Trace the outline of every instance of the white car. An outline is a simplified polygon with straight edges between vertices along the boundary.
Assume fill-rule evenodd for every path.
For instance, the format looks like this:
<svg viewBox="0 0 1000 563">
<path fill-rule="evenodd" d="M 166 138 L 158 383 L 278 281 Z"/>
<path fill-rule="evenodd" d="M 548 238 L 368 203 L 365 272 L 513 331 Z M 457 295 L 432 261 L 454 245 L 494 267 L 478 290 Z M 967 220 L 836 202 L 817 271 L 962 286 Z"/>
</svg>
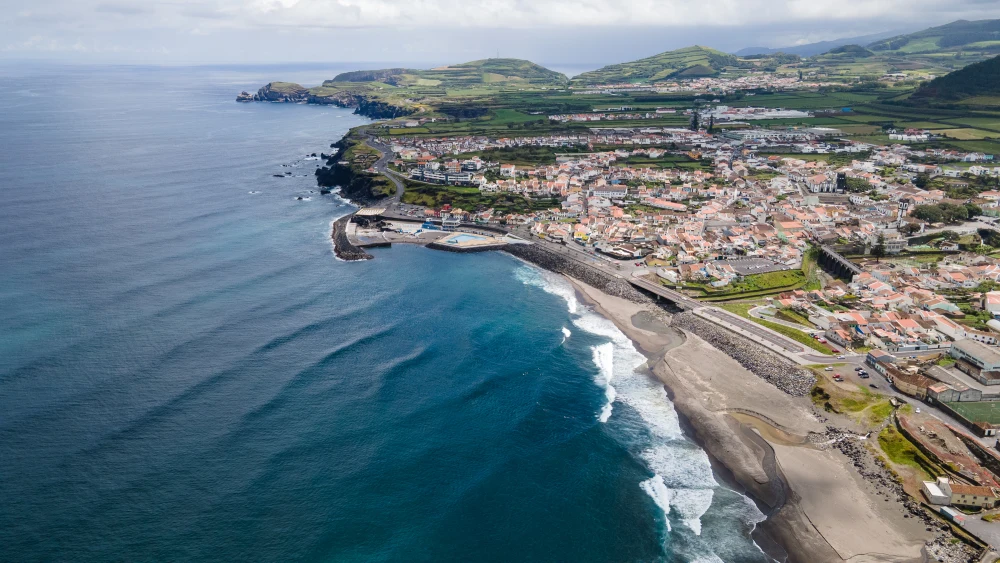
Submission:
<svg viewBox="0 0 1000 563">
<path fill-rule="evenodd" d="M 836 358 L 840 360 L 846 359 L 845 358 L 845 356 L 841 355 L 840 355 Z"/>
<path fill-rule="evenodd" d="M 921 411 L 920 407 L 916 407 L 915 410 L 915 412 L 919 414 Z"/>
<path fill-rule="evenodd" d="M 833 371 L 834 368 L 832 367 L 827 367 L 823 370 L 828 372 Z"/>
</svg>

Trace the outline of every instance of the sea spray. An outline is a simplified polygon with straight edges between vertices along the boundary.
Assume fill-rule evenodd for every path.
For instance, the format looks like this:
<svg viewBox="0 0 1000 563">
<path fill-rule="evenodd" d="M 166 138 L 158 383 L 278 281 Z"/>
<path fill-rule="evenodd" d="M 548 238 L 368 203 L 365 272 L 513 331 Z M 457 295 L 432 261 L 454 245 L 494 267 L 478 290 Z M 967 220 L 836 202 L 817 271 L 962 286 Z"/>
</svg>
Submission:
<svg viewBox="0 0 1000 563">
<path fill-rule="evenodd" d="M 613 432 L 623 431 L 632 445 L 629 449 L 651 472 L 653 476 L 637 484 L 662 513 L 666 535 L 678 534 L 678 524 L 689 532 L 691 555 L 702 561 L 720 561 L 719 553 L 725 553 L 729 547 L 717 544 L 717 533 L 712 539 L 702 539 L 703 527 L 702 519 L 712 506 L 720 486 L 715 480 L 707 453 L 683 435 L 677 414 L 662 384 L 638 370 L 646 363 L 646 359 L 635 347 L 632 341 L 609 320 L 580 305 L 574 288 L 559 275 L 527 266 L 517 269 L 517 278 L 524 283 L 561 297 L 566 301 L 572 324 L 590 335 L 606 339 L 603 343 L 589 346 L 597 372 L 593 381 L 604 390 L 607 401 L 596 416 L 603 423 L 608 423 Z M 718 501 L 734 516 L 751 531 L 764 517 L 750 500 L 726 490 L 725 500 Z M 629 416 L 620 419 L 611 417 L 615 401 L 628 405 L 639 419 Z M 672 544 L 671 550 L 681 549 L 679 545 Z"/>
<path fill-rule="evenodd" d="M 616 390 L 611 384 L 614 374 L 614 344 L 609 342 L 592 347 L 593 359 L 598 368 L 598 374 L 596 378 L 597 383 L 604 388 L 607 402 L 602 409 L 598 419 L 603 423 L 607 422 L 612 413 L 613 406 L 616 396 Z"/>
<path fill-rule="evenodd" d="M 667 488 L 661 475 L 654 475 L 654 477 L 640 483 L 640 487 L 653 499 L 655 503 L 663 512 L 665 520 L 667 531 L 671 531 L 671 527 L 669 517 L 671 505 L 670 504 L 673 494 L 671 490 Z"/>
</svg>

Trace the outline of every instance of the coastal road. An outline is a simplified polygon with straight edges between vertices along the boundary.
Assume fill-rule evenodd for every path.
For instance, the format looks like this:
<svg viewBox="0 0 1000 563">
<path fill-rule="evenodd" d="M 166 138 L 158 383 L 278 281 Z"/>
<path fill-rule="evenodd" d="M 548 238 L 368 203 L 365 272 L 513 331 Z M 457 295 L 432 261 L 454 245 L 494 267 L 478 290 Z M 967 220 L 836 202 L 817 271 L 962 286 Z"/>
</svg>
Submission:
<svg viewBox="0 0 1000 563">
<path fill-rule="evenodd" d="M 404 183 L 388 169 L 388 163 L 392 159 L 393 155 L 391 148 L 377 141 L 367 129 L 363 132 L 366 144 L 380 153 L 380 157 L 373 167 L 379 173 L 385 176 L 393 182 L 396 188 L 395 194 L 385 200 L 389 207 L 394 207 L 399 204 L 403 195 L 405 188 Z"/>
</svg>

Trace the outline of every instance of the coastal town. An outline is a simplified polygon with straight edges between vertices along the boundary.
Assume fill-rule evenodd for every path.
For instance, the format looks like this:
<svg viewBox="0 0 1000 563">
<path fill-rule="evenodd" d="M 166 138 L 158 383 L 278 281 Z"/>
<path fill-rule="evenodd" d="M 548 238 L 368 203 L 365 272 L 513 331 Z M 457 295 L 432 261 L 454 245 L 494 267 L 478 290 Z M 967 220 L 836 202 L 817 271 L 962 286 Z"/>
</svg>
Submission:
<svg viewBox="0 0 1000 563">
<path fill-rule="evenodd" d="M 318 157 L 316 176 L 321 194 L 335 194 L 361 207 L 330 223 L 334 254 L 343 261 L 377 260 L 388 246 L 415 245 L 453 253 L 500 251 L 561 277 L 592 310 L 612 322 L 646 359 L 643 372 L 666 391 L 662 402 L 690 424 L 692 435 L 767 516 L 754 530 L 754 540 L 772 560 L 820 562 L 869 561 L 991 562 L 1000 558 L 1000 194 L 999 126 L 988 94 L 974 85 L 1000 74 L 1000 58 L 982 51 L 967 64 L 942 65 L 940 58 L 880 53 L 904 40 L 885 45 L 848 45 L 808 58 L 780 53 L 732 55 L 696 45 L 567 77 L 525 60 L 496 58 L 443 67 L 343 73 L 314 88 L 275 82 L 237 100 L 337 105 L 375 120 L 352 130 Z M 681 514 L 648 491 L 669 520 Z M 967 98 L 976 105 L 967 110 L 952 101 Z"/>
<path fill-rule="evenodd" d="M 877 144 L 844 139 L 839 131 L 823 128 L 761 129 L 748 124 L 756 114 L 784 116 L 783 109 L 709 107 L 686 114 L 705 123 L 739 122 L 747 126 L 713 131 L 691 128 L 606 127 L 597 123 L 584 135 L 410 137 L 377 129 L 372 143 L 386 148 L 386 173 L 419 192 L 421 186 L 452 187 L 486 196 L 506 194 L 545 204 L 530 211 L 506 211 L 482 205 L 466 208 L 454 201 L 434 206 L 401 203 L 393 210 L 398 220 L 419 222 L 421 227 L 396 236 L 436 238 L 454 231 L 506 231 L 561 251 L 580 261 L 649 283 L 704 306 L 684 325 L 787 393 L 810 395 L 818 410 L 831 415 L 846 412 L 834 397 L 870 387 L 891 402 L 893 425 L 879 427 L 880 439 L 902 435 L 921 453 L 925 469 L 909 473 L 875 463 L 869 477 L 890 488 L 915 518 L 934 512 L 989 545 L 1000 545 L 1000 530 L 970 514 L 1000 508 L 1000 453 L 996 437 L 1000 423 L 1000 323 L 1000 232 L 994 225 L 1000 215 L 1000 169 L 987 154 L 944 149 L 912 149 L 905 143 Z M 746 333 L 748 322 L 786 346 L 772 350 L 814 375 L 792 381 L 780 366 L 757 360 L 719 326 Z M 631 120 L 644 118 L 623 107 L 587 116 L 552 115 L 549 120 L 607 121 L 616 112 Z M 871 452 L 843 446 L 844 453 L 872 465 Z M 489 250 L 504 242 L 486 236 L 474 244 Z M 908 130 L 890 133 L 919 140 L 931 132 Z M 550 162 L 527 162 L 530 154 L 544 154 Z M 433 246 L 444 249 L 456 239 L 446 236 Z"/>
</svg>

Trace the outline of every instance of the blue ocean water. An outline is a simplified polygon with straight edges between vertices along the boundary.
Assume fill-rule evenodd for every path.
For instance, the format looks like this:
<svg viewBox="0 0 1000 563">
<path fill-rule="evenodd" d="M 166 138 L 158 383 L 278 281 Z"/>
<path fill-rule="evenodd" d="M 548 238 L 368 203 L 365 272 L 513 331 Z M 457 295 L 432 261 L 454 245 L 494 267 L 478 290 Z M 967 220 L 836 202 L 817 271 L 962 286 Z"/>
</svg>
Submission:
<svg viewBox="0 0 1000 563">
<path fill-rule="evenodd" d="M 183 68 L 7 66 L 0 68 L 0 320 L 0 561 L 764 561 L 748 534 L 761 516 L 749 500 L 717 484 L 705 453 L 684 436 L 662 387 L 635 369 L 643 359 L 615 327 L 578 303 L 566 282 L 501 253 L 458 255 L 414 247 L 379 248 L 376 261 L 349 264 L 334 259 L 329 240 L 330 222 L 350 209 L 345 201 L 315 193 L 312 155 L 364 120 L 337 108 L 274 104 L 235 104 L 234 95 L 278 76 L 313 84 L 345 68 Z"/>
</svg>

